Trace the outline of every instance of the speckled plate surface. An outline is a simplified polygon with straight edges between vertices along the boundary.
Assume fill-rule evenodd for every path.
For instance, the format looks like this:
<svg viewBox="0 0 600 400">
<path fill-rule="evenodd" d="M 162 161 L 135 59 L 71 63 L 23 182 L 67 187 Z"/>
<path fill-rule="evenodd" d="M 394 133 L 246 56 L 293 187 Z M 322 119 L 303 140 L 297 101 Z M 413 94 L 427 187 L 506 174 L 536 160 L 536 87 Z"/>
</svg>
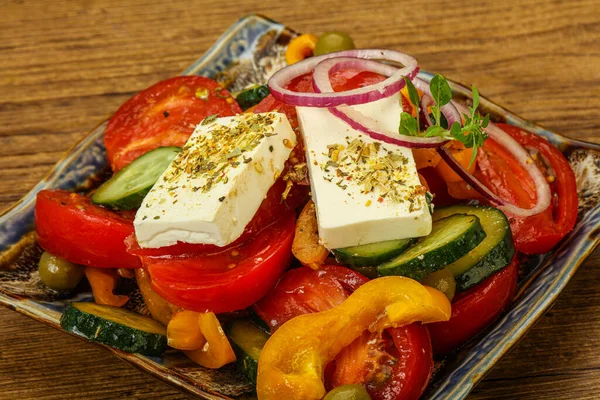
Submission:
<svg viewBox="0 0 600 400">
<path fill-rule="evenodd" d="M 600 219 L 600 146 L 566 138 L 526 121 L 484 98 L 481 106 L 497 121 L 504 121 L 529 130 L 547 138 L 559 147 L 568 158 L 576 174 L 580 202 L 578 223 L 573 231 L 551 254 L 529 260 L 523 268 L 519 294 L 509 310 L 489 328 L 454 356 L 437 364 L 437 373 L 423 398 L 432 400 L 451 399 L 456 400 L 463 399 L 494 365 L 535 323 L 555 300 L 579 266 L 599 243 Z M 88 185 L 91 177 L 102 172 L 106 167 L 105 153 L 102 136 L 105 126 L 104 122 L 77 143 L 55 166 L 48 176 L 34 187 L 30 192 L 0 217 L 0 303 L 46 324 L 59 328 L 60 313 L 70 301 L 92 301 L 88 288 L 82 287 L 69 295 L 48 291 L 41 283 L 35 266 L 41 252 L 32 233 L 35 196 L 38 191 L 48 188 L 77 189 Z M 251 83 L 265 82 L 272 73 L 285 65 L 283 54 L 289 41 L 295 34 L 291 29 L 261 16 L 251 15 L 240 20 L 225 32 L 208 52 L 183 73 L 202 75 L 218 79 L 234 92 Z M 161 357 L 151 358 L 106 347 L 121 359 L 180 389 L 204 399 L 252 398 L 252 385 L 230 367 L 215 371 L 197 366 L 177 351 L 169 351 Z M 130 288 L 130 302 L 125 306 L 141 313 L 148 313 L 136 288 Z M 452 83 L 454 94 L 465 102 L 469 102 L 470 90 L 459 84 Z M 431 75 L 421 71 L 420 76 L 428 81 Z"/>
</svg>

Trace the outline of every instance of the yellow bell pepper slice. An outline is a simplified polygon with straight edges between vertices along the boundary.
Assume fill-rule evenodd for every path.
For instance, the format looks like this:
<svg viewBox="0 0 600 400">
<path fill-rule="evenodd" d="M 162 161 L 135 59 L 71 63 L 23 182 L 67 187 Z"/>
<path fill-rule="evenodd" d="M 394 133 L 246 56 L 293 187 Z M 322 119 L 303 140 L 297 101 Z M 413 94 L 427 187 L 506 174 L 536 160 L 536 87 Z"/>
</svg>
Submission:
<svg viewBox="0 0 600 400">
<path fill-rule="evenodd" d="M 151 279 L 148 271 L 144 268 L 139 268 L 135 270 L 136 282 L 144 300 L 146 306 L 152 317 L 165 325 L 168 325 L 174 312 L 178 308 L 169 303 L 154 291 L 151 285 Z"/>
<path fill-rule="evenodd" d="M 181 350 L 195 350 L 200 349 L 207 343 L 206 339 L 202 333 L 199 321 L 199 313 L 187 310 L 183 310 L 173 315 L 168 324 L 167 329 L 167 340 L 170 347 Z"/>
<path fill-rule="evenodd" d="M 198 313 L 198 321 L 201 333 L 206 339 L 204 346 L 196 350 L 183 351 L 187 356 L 194 361 L 204 367 L 214 369 L 218 369 L 225 365 L 236 361 L 236 357 L 230 343 L 223 330 L 219 321 L 214 313 L 210 312 L 206 313 Z"/>
<path fill-rule="evenodd" d="M 101 268 L 85 267 L 85 274 L 91 287 L 94 300 L 97 304 L 109 305 L 116 307 L 123 307 L 128 301 L 130 297 L 123 295 L 118 295 L 114 294 L 114 291 L 120 278 L 114 269 Z"/>
<path fill-rule="evenodd" d="M 279 328 L 268 340 L 260 355 L 258 371 L 257 392 L 259 400 L 283 399 L 310 400 L 322 399 L 326 392 L 323 381 L 323 371 L 326 364 L 332 360 L 344 348 L 349 345 L 366 330 L 376 332 L 392 327 L 398 327 L 418 321 L 425 323 L 447 321 L 451 314 L 451 306 L 445 295 L 436 289 L 424 286 L 411 279 L 397 276 L 390 276 L 369 281 L 358 289 L 339 305 L 326 311 L 298 316 L 290 320 Z"/>
<path fill-rule="evenodd" d="M 315 205 L 310 199 L 301 212 L 297 220 L 295 233 L 292 245 L 292 253 L 302 264 L 315 270 L 317 270 L 322 266 L 329 254 L 329 250 L 319 243 L 318 228 Z"/>
</svg>

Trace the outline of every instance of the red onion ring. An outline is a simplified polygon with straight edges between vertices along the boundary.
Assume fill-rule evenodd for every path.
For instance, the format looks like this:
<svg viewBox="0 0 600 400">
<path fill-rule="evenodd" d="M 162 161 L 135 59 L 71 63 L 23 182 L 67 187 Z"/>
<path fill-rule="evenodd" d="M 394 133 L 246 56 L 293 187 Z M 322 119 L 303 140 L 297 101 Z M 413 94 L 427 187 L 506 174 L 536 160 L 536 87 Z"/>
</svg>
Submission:
<svg viewBox="0 0 600 400">
<path fill-rule="evenodd" d="M 354 129 L 364 133 L 373 139 L 390 144 L 412 148 L 436 148 L 448 141 L 440 137 L 431 137 L 427 138 L 423 137 L 399 135 L 398 133 L 385 130 L 380 128 L 374 120 L 355 110 L 349 107 L 328 108 L 332 114 L 346 123 Z"/>
<path fill-rule="evenodd" d="M 423 92 L 424 94 L 422 97 L 421 108 L 429 125 L 432 125 L 432 122 L 427 112 L 427 107 L 423 106 L 423 101 L 427 96 L 431 99 L 426 101 L 428 101 L 427 106 L 435 104 L 430 88 L 428 83 L 418 78 L 416 78 L 412 81 L 416 88 Z M 439 108 L 441 112 L 446 119 L 448 123 L 448 128 L 450 128 L 454 122 L 458 122 L 462 127 L 462 118 L 455 105 L 451 102 Z"/>
<path fill-rule="evenodd" d="M 535 206 L 530 209 L 525 209 L 509 203 L 493 193 L 482 183 L 464 169 L 452 156 L 446 148 L 440 147 L 438 151 L 440 155 L 456 173 L 483 196 L 504 212 L 517 216 L 529 216 L 538 214 L 546 210 L 551 205 L 551 191 L 545 177 L 532 159 L 526 149 L 521 146 L 517 141 L 497 126 L 491 122 L 485 130 L 489 137 L 507 149 L 526 170 L 532 178 L 535 184 L 537 201 Z M 461 113 L 468 114 L 468 109 L 463 105 L 453 102 L 455 106 Z"/>
<path fill-rule="evenodd" d="M 422 97 L 421 96 L 420 109 L 423 111 L 423 115 L 428 126 L 432 126 L 433 122 L 428 112 L 427 111 L 428 107 L 433 105 L 436 103 L 435 102 L 432 97 L 424 93 Z"/>
<path fill-rule="evenodd" d="M 327 108 L 332 114 L 346 123 L 354 129 L 364 133 L 373 139 L 387 143 L 412 148 L 433 148 L 438 147 L 448 140 L 438 137 L 426 138 L 400 135 L 396 132 L 392 132 L 381 128 L 373 119 L 366 116 L 357 110 L 350 107 L 343 106 Z M 320 62 L 315 68 L 313 72 L 313 87 L 316 93 L 321 94 L 334 92 L 330 79 L 331 74 L 342 69 L 359 69 L 363 71 L 375 72 L 385 76 L 393 75 L 399 70 L 392 66 L 369 60 L 360 59 L 345 57 L 335 57 Z M 404 87 L 405 83 L 404 79 L 401 79 L 398 92 Z M 412 75 L 416 74 L 417 70 L 415 70 Z"/>
<path fill-rule="evenodd" d="M 351 50 L 327 54 L 315 57 L 311 57 L 282 69 L 273 75 L 267 83 L 274 98 L 282 102 L 290 105 L 308 107 L 332 107 L 344 105 L 355 105 L 369 103 L 395 94 L 400 91 L 404 84 L 403 76 L 414 77 L 418 70 L 417 62 L 413 57 L 397 51 L 381 49 L 364 49 L 360 50 Z M 328 59 L 340 57 L 349 57 L 366 60 L 379 59 L 400 63 L 405 66 L 397 69 L 385 80 L 380 83 L 344 92 L 308 93 L 292 91 L 284 88 L 285 84 L 297 77 L 313 71 L 318 64 Z"/>
</svg>

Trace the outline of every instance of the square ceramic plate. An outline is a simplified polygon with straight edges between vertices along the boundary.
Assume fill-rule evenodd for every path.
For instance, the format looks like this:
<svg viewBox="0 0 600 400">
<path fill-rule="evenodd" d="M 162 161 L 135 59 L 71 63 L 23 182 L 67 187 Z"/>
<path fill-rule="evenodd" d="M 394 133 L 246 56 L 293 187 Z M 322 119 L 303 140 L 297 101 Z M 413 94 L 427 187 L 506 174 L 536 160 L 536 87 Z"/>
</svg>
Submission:
<svg viewBox="0 0 600 400">
<path fill-rule="evenodd" d="M 449 399 L 463 399 L 494 365 L 535 323 L 558 296 L 578 267 L 597 245 L 600 226 L 600 208 L 598 204 L 600 193 L 600 146 L 565 138 L 524 120 L 486 99 L 482 99 L 482 107 L 497 121 L 503 121 L 529 130 L 547 138 L 559 147 L 567 156 L 576 174 L 580 201 L 578 222 L 574 230 L 553 253 L 529 260 L 523 268 L 519 294 L 508 312 L 454 356 L 437 364 L 437 372 L 424 398 L 432 400 Z M 77 143 L 55 166 L 48 176 L 22 199 L 0 217 L 0 303 L 19 312 L 58 329 L 61 312 L 70 301 L 92 301 L 91 293 L 84 288 L 66 298 L 62 298 L 44 288 L 35 267 L 41 251 L 32 233 L 35 196 L 38 191 L 48 188 L 76 189 L 89 184 L 90 178 L 107 168 L 103 143 L 104 122 Z M 222 35 L 210 50 L 183 73 L 209 76 L 222 82 L 232 91 L 236 91 L 251 83 L 265 82 L 272 73 L 285 65 L 283 56 L 287 43 L 296 33 L 283 25 L 258 15 L 250 15 L 237 22 Z M 252 397 L 252 385 L 230 367 L 215 371 L 197 366 L 177 351 L 169 351 L 159 358 L 151 358 L 106 347 L 118 357 L 131 364 L 180 389 L 204 399 Z M 126 306 L 142 313 L 148 313 L 136 289 L 130 293 L 131 300 Z M 452 87 L 456 96 L 464 102 L 469 101 L 470 90 L 454 82 Z M 429 81 L 431 75 L 421 71 L 420 77 Z"/>
</svg>

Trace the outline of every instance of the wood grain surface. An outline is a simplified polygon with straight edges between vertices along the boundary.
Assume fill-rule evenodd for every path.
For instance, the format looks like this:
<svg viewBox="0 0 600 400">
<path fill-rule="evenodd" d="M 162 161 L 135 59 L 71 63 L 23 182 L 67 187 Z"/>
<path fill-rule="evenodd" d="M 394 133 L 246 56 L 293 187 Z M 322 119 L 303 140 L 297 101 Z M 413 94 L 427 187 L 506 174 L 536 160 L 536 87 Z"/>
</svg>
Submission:
<svg viewBox="0 0 600 400">
<path fill-rule="evenodd" d="M 600 142 L 600 43 L 600 2 L 596 0 L 550 1 L 545 0 L 485 1 L 385 1 L 343 0 L 314 1 L 248 0 L 240 1 L 110 0 L 54 1 L 0 0 L 0 209 L 4 209 L 34 186 L 72 144 L 134 93 L 162 79 L 178 74 L 196 59 L 237 19 L 252 12 L 265 14 L 305 33 L 337 29 L 349 31 L 358 46 L 396 48 L 416 56 L 423 69 L 438 72 L 466 84 L 475 84 L 482 94 L 524 117 L 557 132 L 590 141 Z M 591 399 L 600 397 L 600 258 L 597 252 L 584 264 L 555 305 L 517 347 L 506 356 L 472 394 L 470 399 Z M 6 309 L 0 309 L 0 399 L 187 398 L 183 394 L 115 359 L 111 354 Z"/>
</svg>

